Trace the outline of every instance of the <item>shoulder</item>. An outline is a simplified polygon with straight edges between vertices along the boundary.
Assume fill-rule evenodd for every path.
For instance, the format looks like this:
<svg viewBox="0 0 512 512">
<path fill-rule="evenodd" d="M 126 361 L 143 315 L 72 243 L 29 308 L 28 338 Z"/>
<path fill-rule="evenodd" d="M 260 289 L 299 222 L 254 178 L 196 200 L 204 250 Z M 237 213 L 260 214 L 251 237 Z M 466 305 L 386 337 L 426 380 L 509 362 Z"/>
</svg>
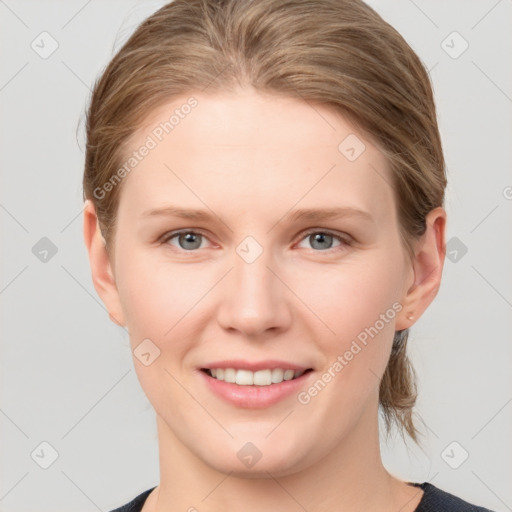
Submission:
<svg viewBox="0 0 512 512">
<path fill-rule="evenodd" d="M 140 512 L 147 498 L 151 492 L 155 487 L 147 490 L 141 493 L 134 498 L 128 503 L 110 512 Z"/>
<path fill-rule="evenodd" d="M 413 485 L 421 488 L 424 492 L 423 496 L 415 512 L 494 512 L 486 508 L 474 505 L 427 482 L 422 483 L 414 483 Z"/>
</svg>

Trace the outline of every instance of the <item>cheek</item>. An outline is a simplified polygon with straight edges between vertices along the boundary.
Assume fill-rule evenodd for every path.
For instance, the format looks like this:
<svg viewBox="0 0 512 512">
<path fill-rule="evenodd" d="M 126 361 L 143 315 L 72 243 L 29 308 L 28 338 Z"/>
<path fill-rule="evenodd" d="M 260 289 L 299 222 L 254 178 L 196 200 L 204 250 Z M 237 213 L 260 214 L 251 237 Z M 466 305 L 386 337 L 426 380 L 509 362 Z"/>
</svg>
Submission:
<svg viewBox="0 0 512 512">
<path fill-rule="evenodd" d="M 291 287 L 315 316 L 320 327 L 323 323 L 326 329 L 326 335 L 322 339 L 329 340 L 329 333 L 332 339 L 338 337 L 344 340 L 355 337 L 367 327 L 374 325 L 383 315 L 388 312 L 386 326 L 393 324 L 397 307 L 396 303 L 400 298 L 400 275 L 401 270 L 397 264 L 392 265 L 389 261 L 394 259 L 379 251 L 372 255 L 368 254 L 359 259 L 349 258 L 335 266 L 323 267 L 306 272 L 297 270 L 289 275 L 288 282 L 293 283 Z"/>
<path fill-rule="evenodd" d="M 171 264 L 160 259 L 156 262 L 152 255 L 143 251 L 133 251 L 130 257 L 119 259 L 119 276 L 118 289 L 133 348 L 143 339 L 148 338 L 154 341 L 163 353 L 169 354 L 175 359 L 188 348 L 185 340 L 194 338 L 193 333 L 195 325 L 200 325 L 199 319 L 203 305 L 208 303 L 205 295 L 218 278 L 210 273 L 204 276 L 191 264 Z"/>
<path fill-rule="evenodd" d="M 193 306 L 197 301 L 200 286 L 196 284 L 196 291 L 176 266 L 150 265 L 148 256 L 132 254 L 129 258 L 120 258 L 118 289 L 129 332 L 135 370 L 142 388 L 150 401 L 158 412 L 164 415 L 167 408 L 179 410 L 187 405 L 187 396 L 180 389 L 173 376 L 179 380 L 180 366 L 186 362 L 186 356 L 190 346 L 189 340 L 194 339 L 192 326 L 194 314 Z M 147 360 L 143 358 L 146 353 L 150 354 Z"/>
<path fill-rule="evenodd" d="M 362 386 L 367 390 L 375 386 L 378 382 L 377 378 L 383 374 L 388 361 L 395 330 L 396 317 L 401 309 L 399 290 L 401 270 L 394 255 L 376 252 L 372 255 L 368 254 L 364 258 L 342 261 L 339 266 L 321 269 L 317 272 L 310 273 L 303 279 L 295 279 L 293 288 L 314 314 L 309 322 L 316 333 L 315 338 L 324 357 L 324 368 L 337 375 L 344 374 L 343 378 L 337 380 L 352 388 Z"/>
<path fill-rule="evenodd" d="M 142 251 L 130 250 L 127 243 L 121 251 L 122 244 L 119 244 L 119 256 L 116 261 L 117 273 L 116 281 L 120 300 L 128 328 L 133 349 L 144 339 L 148 338 L 156 343 L 160 347 L 165 334 L 175 322 L 176 307 L 180 307 L 179 293 L 180 286 L 174 285 L 171 281 L 171 276 L 166 276 L 151 264 Z M 174 307 L 170 307 L 172 303 Z"/>
</svg>

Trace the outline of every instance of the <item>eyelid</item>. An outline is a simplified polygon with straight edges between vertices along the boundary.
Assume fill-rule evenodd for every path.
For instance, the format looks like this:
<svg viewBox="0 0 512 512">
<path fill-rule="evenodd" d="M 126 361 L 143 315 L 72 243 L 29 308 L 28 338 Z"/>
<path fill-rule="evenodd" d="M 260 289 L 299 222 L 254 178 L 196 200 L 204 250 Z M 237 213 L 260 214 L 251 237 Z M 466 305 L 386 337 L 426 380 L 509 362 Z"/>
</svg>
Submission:
<svg viewBox="0 0 512 512">
<path fill-rule="evenodd" d="M 354 242 L 354 240 L 351 236 L 347 234 L 334 231 L 324 228 L 310 228 L 305 231 L 301 232 L 300 237 L 301 235 L 300 241 L 307 236 L 311 234 L 318 233 L 328 234 L 328 235 L 332 236 L 345 244 L 349 244 Z"/>
<path fill-rule="evenodd" d="M 188 233 L 193 233 L 201 235 L 209 240 L 208 233 L 203 230 L 199 228 L 185 228 L 181 229 L 172 231 L 168 231 L 158 238 L 158 242 L 163 243 L 167 242 L 178 235 Z M 192 252 L 194 251 L 189 251 Z"/>
<path fill-rule="evenodd" d="M 299 237 L 297 243 L 301 242 L 309 235 L 317 233 L 323 233 L 332 236 L 342 243 L 343 246 L 351 246 L 355 241 L 351 236 L 345 233 L 340 233 L 329 229 L 317 227 L 319 228 L 309 228 L 303 231 L 298 235 Z M 186 233 L 193 233 L 201 235 L 209 240 L 208 233 L 200 228 L 184 228 L 178 230 L 170 231 L 163 234 L 158 240 L 158 243 L 165 244 L 178 235 Z M 324 251 L 313 251 L 316 252 L 326 252 L 336 251 L 337 247 L 331 248 Z M 192 253 L 197 252 L 197 250 L 191 251 L 181 250 L 176 248 L 179 252 Z"/>
</svg>

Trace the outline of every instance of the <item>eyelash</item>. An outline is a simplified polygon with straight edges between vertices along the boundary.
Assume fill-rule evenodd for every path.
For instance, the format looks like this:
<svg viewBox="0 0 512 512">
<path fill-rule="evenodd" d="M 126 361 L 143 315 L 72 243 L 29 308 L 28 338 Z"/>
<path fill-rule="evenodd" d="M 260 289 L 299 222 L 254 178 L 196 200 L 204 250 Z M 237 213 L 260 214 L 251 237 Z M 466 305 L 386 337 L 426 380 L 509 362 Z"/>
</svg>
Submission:
<svg viewBox="0 0 512 512">
<path fill-rule="evenodd" d="M 313 234 L 319 233 L 331 236 L 339 241 L 342 245 L 340 246 L 323 250 L 319 250 L 311 249 L 312 251 L 322 253 L 329 253 L 344 249 L 351 246 L 353 243 L 353 239 L 347 235 L 343 236 L 328 230 L 313 228 L 301 234 L 301 241 Z M 162 245 L 167 245 L 173 250 L 185 253 L 193 253 L 198 251 L 198 249 L 192 250 L 179 249 L 167 243 L 171 240 L 181 234 L 198 234 L 206 238 L 208 238 L 206 233 L 199 229 L 183 229 L 185 230 L 172 231 L 163 235 L 160 240 Z"/>
</svg>

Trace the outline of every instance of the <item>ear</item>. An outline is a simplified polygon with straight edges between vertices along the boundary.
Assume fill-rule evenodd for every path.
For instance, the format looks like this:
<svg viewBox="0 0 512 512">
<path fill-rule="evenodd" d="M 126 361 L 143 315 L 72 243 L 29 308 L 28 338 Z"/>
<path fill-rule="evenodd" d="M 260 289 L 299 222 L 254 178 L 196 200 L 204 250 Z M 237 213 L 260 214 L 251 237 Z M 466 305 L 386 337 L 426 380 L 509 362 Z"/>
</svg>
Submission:
<svg viewBox="0 0 512 512">
<path fill-rule="evenodd" d="M 119 326 L 124 326 L 125 320 L 114 276 L 103 236 L 102 236 L 94 206 L 91 200 L 85 200 L 83 230 L 85 243 L 88 253 L 94 287 L 105 305 L 111 320 Z"/>
<path fill-rule="evenodd" d="M 402 309 L 398 315 L 395 330 L 402 330 L 411 326 L 424 312 L 436 296 L 440 286 L 446 250 L 445 241 L 446 213 L 442 207 L 437 207 L 429 212 L 426 218 L 426 231 L 416 245 L 412 269 L 413 278 L 409 280 L 408 288 L 401 300 Z M 408 318 L 411 314 L 413 318 Z"/>
</svg>

